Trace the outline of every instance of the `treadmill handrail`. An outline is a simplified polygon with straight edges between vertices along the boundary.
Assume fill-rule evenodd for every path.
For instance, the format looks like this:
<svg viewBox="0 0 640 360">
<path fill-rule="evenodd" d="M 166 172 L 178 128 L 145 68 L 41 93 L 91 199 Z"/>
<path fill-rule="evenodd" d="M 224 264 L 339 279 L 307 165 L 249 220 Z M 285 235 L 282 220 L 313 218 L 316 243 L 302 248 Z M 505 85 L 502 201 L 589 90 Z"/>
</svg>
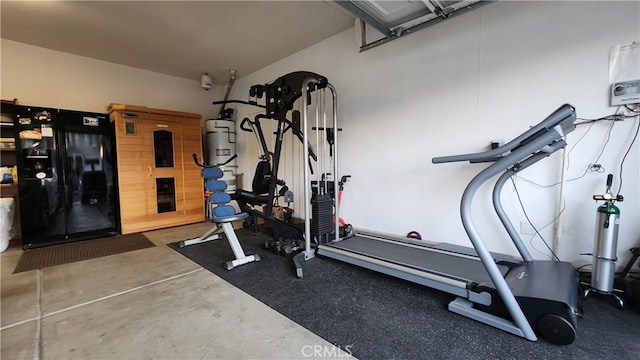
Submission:
<svg viewBox="0 0 640 360">
<path fill-rule="evenodd" d="M 525 337 L 531 340 L 535 340 L 536 336 L 531 326 L 505 280 L 499 271 L 489 251 L 472 221 L 471 212 L 471 206 L 474 195 L 480 186 L 502 171 L 507 169 L 551 144 L 558 135 L 555 131 L 545 132 L 531 141 L 516 149 L 508 156 L 502 158 L 483 170 L 470 181 L 463 194 L 460 205 L 460 214 L 464 228 L 477 253 L 495 286 L 498 293 L 517 327 L 522 331 Z"/>
<path fill-rule="evenodd" d="M 493 150 L 477 153 L 440 157 L 431 159 L 433 163 L 439 163 L 459 161 L 470 161 L 489 158 L 494 155 L 498 159 L 474 177 L 466 187 L 460 203 L 460 213 L 463 226 L 476 251 L 496 288 L 499 295 L 507 309 L 515 326 L 520 330 L 525 338 L 536 341 L 536 336 L 522 309 L 516 300 L 509 286 L 504 279 L 485 244 L 472 221 L 471 208 L 473 198 L 480 186 L 502 171 L 506 171 L 512 175 L 516 173 L 511 168 L 520 164 L 526 167 L 545 157 L 545 155 L 561 148 L 566 144 L 562 139 L 567 133 L 575 129 L 575 110 L 572 106 L 565 104 L 541 122 L 506 144 Z M 511 238 L 518 251 L 522 250 L 518 243 L 518 238 Z M 498 180 L 504 182 L 507 178 L 502 178 Z M 503 184 L 497 184 L 498 190 Z M 498 156 L 508 152 L 506 156 Z"/>
<path fill-rule="evenodd" d="M 575 110 L 571 105 L 565 104 L 542 121 L 514 139 L 507 143 L 494 149 L 482 152 L 438 157 L 432 158 L 432 164 L 465 161 L 471 162 L 497 160 L 501 158 L 503 154 L 512 151 L 549 131 L 554 130 L 559 135 L 558 139 L 575 129 L 575 123 L 576 117 Z"/>
<path fill-rule="evenodd" d="M 559 140 L 550 145 L 548 149 L 539 151 L 526 158 L 505 171 L 496 182 L 494 186 L 492 198 L 495 211 L 524 261 L 528 262 L 533 260 L 533 258 L 524 244 L 524 243 L 506 214 L 502 206 L 500 196 L 503 187 L 507 180 L 517 173 L 542 160 L 549 156 L 553 153 L 563 148 L 568 144 L 563 140 Z"/>
</svg>

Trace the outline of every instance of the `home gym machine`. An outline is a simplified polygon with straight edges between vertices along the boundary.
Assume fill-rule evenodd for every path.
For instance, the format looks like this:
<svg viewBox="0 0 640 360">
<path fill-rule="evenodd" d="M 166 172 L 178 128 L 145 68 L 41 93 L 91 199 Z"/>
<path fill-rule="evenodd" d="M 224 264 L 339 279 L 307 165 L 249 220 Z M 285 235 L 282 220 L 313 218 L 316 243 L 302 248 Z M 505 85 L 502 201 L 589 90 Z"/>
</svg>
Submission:
<svg viewBox="0 0 640 360">
<path fill-rule="evenodd" d="M 541 122 L 506 144 L 485 152 L 432 158 L 434 164 L 464 161 L 475 163 L 486 162 L 491 164 L 480 172 L 466 187 L 460 205 L 461 220 L 474 248 L 468 253 L 439 246 L 422 245 L 413 241 L 357 232 L 351 236 L 340 237 L 339 223 L 328 216 L 314 220 L 315 231 L 312 235 L 306 225 L 304 260 L 314 256 L 310 242 L 315 242 L 317 255 L 332 258 L 450 293 L 457 296 L 448 306 L 451 311 L 533 341 L 537 340 L 536 332 L 550 342 L 557 344 L 570 344 L 575 340 L 577 317 L 581 312 L 579 284 L 577 274 L 572 264 L 567 262 L 534 260 L 504 212 L 500 200 L 501 189 L 510 177 L 566 146 L 563 136 L 575 129 L 576 111 L 569 105 L 563 105 Z M 522 261 L 490 253 L 474 226 L 471 215 L 471 202 L 478 188 L 500 172 L 504 172 L 495 183 L 493 193 L 494 209 L 521 256 Z M 336 140 L 331 173 L 338 174 L 337 163 L 339 148 Z M 305 190 L 305 205 L 315 206 L 308 190 Z M 334 89 L 328 85 L 334 94 L 333 127 L 337 127 Z M 310 120 L 317 126 L 326 116 L 321 114 Z M 307 129 L 308 114 L 305 106 L 304 129 Z M 310 176 L 309 170 L 305 168 L 305 184 Z M 308 131 L 304 131 L 304 143 L 308 142 Z M 335 219 L 340 218 L 334 205 Z M 329 205 L 323 207 L 320 211 L 328 211 Z M 298 268 L 298 275 L 302 277 L 302 269 Z M 322 163 L 320 150 L 318 164 Z M 324 218 L 324 224 L 315 224 Z M 334 187 L 338 188 L 336 175 Z M 305 209 L 306 219 L 310 212 Z"/>
<path fill-rule="evenodd" d="M 283 141 L 285 133 L 290 130 L 302 142 L 303 137 L 300 125 L 300 110 L 293 110 L 294 103 L 302 96 L 302 88 L 308 94 L 327 86 L 327 79 L 320 75 L 304 71 L 297 71 L 280 77 L 270 83 L 261 85 L 254 85 L 250 87 L 250 101 L 231 100 L 215 101 L 213 105 L 233 103 L 240 103 L 259 107 L 265 109 L 265 113 L 256 115 L 253 120 L 246 118 L 241 122 L 240 130 L 255 133 L 259 146 L 260 158 L 252 184 L 252 191 L 237 189 L 231 198 L 237 201 L 241 211 L 250 215 L 250 223 L 245 222 L 245 227 L 253 226 L 256 232 L 258 231 L 257 223 L 259 217 L 270 224 L 273 230 L 273 237 L 277 239 L 281 238 L 302 240 L 305 232 L 298 227 L 274 217 L 272 211 L 276 197 L 284 194 L 287 189 L 286 184 L 283 180 L 278 179 L 278 173 Z M 273 152 L 269 151 L 260 120 L 277 120 L 277 127 Z M 309 162 L 316 159 L 316 154 L 305 145 L 305 157 Z M 314 83 L 305 83 L 305 79 L 314 79 Z M 264 105 L 258 103 L 257 99 L 264 98 Z M 257 207 L 265 207 L 262 212 Z M 276 190 L 280 186 L 280 191 Z"/>
</svg>

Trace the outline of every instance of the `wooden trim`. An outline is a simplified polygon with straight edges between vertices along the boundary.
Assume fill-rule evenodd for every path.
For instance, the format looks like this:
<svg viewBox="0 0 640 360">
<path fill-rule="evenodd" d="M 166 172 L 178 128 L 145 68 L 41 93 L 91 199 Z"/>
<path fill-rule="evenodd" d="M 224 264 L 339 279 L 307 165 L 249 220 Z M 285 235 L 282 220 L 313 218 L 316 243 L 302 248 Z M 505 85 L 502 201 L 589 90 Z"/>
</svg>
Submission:
<svg viewBox="0 0 640 360">
<path fill-rule="evenodd" d="M 198 119 L 202 119 L 201 114 L 162 109 L 151 108 L 144 106 L 135 105 L 117 104 L 111 104 L 108 112 L 121 111 L 127 111 L 141 113 L 160 115 L 166 115 L 178 117 Z"/>
</svg>

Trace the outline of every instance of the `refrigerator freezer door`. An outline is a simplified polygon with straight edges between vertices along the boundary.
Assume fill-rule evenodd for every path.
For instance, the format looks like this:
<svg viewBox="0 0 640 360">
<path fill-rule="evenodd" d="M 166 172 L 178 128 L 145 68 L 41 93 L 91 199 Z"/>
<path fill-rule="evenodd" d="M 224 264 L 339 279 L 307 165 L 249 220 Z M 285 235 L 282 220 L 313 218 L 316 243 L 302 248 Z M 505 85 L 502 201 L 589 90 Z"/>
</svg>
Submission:
<svg viewBox="0 0 640 360">
<path fill-rule="evenodd" d="M 16 159 L 18 167 L 18 182 L 19 204 L 23 245 L 34 241 L 39 242 L 52 237 L 65 237 L 65 224 L 57 219 L 59 211 L 63 206 L 63 188 L 60 179 L 60 165 L 58 159 L 59 148 L 55 137 L 57 130 L 56 126 L 59 113 L 56 109 L 22 106 L 12 106 L 11 110 L 17 135 L 16 148 Z"/>
<path fill-rule="evenodd" d="M 113 160 L 113 142 L 112 131 L 108 115 L 95 113 L 61 110 L 61 116 L 64 122 L 63 127 L 63 135 L 64 149 L 61 153 L 65 167 L 64 177 L 66 220 L 67 234 L 71 237 L 98 237 L 111 235 L 117 232 Z"/>
</svg>

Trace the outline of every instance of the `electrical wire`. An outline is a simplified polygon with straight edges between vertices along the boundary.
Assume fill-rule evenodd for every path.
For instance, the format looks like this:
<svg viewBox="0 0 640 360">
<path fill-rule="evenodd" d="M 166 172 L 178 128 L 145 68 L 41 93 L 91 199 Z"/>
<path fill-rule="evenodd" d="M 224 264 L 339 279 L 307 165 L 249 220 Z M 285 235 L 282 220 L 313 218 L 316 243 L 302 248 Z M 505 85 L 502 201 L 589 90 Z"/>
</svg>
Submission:
<svg viewBox="0 0 640 360">
<path fill-rule="evenodd" d="M 577 268 L 576 271 L 580 271 L 582 268 L 590 266 L 593 266 L 593 264 L 589 263 L 585 264 L 584 264 Z M 580 254 L 583 255 L 588 255 L 586 254 Z M 587 254 L 590 255 L 592 254 Z"/>
<path fill-rule="evenodd" d="M 596 119 L 585 119 L 579 118 L 577 119 L 582 120 L 584 121 L 577 122 L 575 123 L 576 127 L 579 126 L 583 125 L 590 124 L 601 121 L 617 121 L 622 120 L 619 115 L 613 114 L 615 115 L 611 115 L 604 117 Z"/>
<path fill-rule="evenodd" d="M 586 167 L 585 171 L 579 176 L 566 180 L 566 182 L 574 181 L 583 178 L 589 172 L 604 173 L 606 170 L 598 161 L 603 154 L 606 147 L 610 140 L 613 127 L 617 121 L 621 121 L 625 119 L 637 117 L 640 113 L 640 108 L 634 109 L 627 105 L 623 108 L 633 114 L 626 114 L 619 112 L 623 106 L 619 106 L 614 114 L 609 115 L 594 119 L 576 118 L 581 121 L 576 123 L 576 126 L 589 124 L 589 127 L 583 134 L 574 144 L 569 151 L 569 155 L 590 131 L 594 123 L 601 121 L 612 121 L 607 133 L 606 139 L 596 159 Z M 626 158 L 637 138 L 640 130 L 640 122 L 639 124 L 631 144 L 626 151 L 620 166 L 619 183 L 620 184 L 618 194 L 619 194 L 622 188 L 622 168 L 626 159 Z M 541 188 L 545 188 L 557 186 L 561 182 L 545 185 L 539 184 L 533 181 L 517 175 L 515 177 L 519 178 Z"/>
<path fill-rule="evenodd" d="M 599 154 L 591 166 L 594 164 L 598 164 L 598 161 L 604 152 L 605 149 L 611 138 L 611 133 L 613 128 L 616 123 L 615 121 L 612 121 L 610 126 L 607 132 L 607 136 L 605 141 Z"/>
<path fill-rule="evenodd" d="M 625 106 L 626 110 L 630 111 L 631 112 L 636 114 L 640 114 L 640 105 L 639 107 L 636 103 L 636 109 L 632 109 L 628 104 L 626 105 Z M 636 115 L 632 115 L 629 117 L 633 117 Z"/>
<path fill-rule="evenodd" d="M 590 171 L 602 173 L 606 170 L 598 163 L 611 138 L 611 133 L 616 121 L 619 121 L 625 118 L 629 118 L 638 117 L 638 114 L 630 115 L 615 114 L 597 119 L 582 119 L 584 121 L 575 125 L 580 125 L 589 124 L 589 127 L 577 141 L 569 151 L 569 153 L 578 145 L 592 128 L 594 123 L 600 121 L 611 121 L 606 137 L 605 141 L 597 157 L 585 170 L 583 174 L 575 178 L 567 180 L 567 182 L 576 180 L 582 178 Z M 540 231 L 548 226 L 558 219 L 565 209 L 564 207 L 553 220 L 539 229 L 534 226 L 527 213 L 521 198 L 514 178 L 511 178 L 516 195 L 525 217 L 528 222 L 534 230 L 535 234 L 530 240 L 530 244 L 533 246 L 532 242 L 536 235 L 539 237 L 545 246 L 557 261 L 559 261 L 558 257 L 554 252 L 540 233 Z M 622 188 L 622 172 L 624 163 L 640 132 L 640 121 L 639 121 L 633 138 L 624 155 L 620 165 L 619 178 L 619 186 L 618 195 Z M 560 182 L 549 185 L 541 185 L 528 179 L 516 175 L 515 178 L 519 178 L 542 188 L 557 186 Z M 626 106 L 626 109 L 635 113 L 638 112 Z"/>
<path fill-rule="evenodd" d="M 624 155 L 620 165 L 619 174 L 619 187 L 617 193 L 618 196 L 621 193 L 623 181 L 622 175 L 623 171 L 623 168 L 625 160 L 637 138 L 640 130 L 640 118 L 639 120 L 636 129 L 635 133 L 631 142 Z M 639 117 L 639 115 L 635 115 L 634 117 Z"/>
<path fill-rule="evenodd" d="M 593 119 L 576 118 L 576 120 L 583 120 L 580 122 L 576 122 L 576 126 L 584 125 L 587 124 L 599 121 L 605 121 L 603 120 L 612 121 L 618 121 L 622 120 L 627 116 L 618 112 L 622 109 L 619 105 L 614 114 L 607 115 L 599 118 Z M 627 107 L 627 110 L 633 112 L 632 110 Z"/>
<path fill-rule="evenodd" d="M 515 180 L 511 177 L 511 181 L 513 185 L 517 198 L 522 210 L 525 217 L 528 222 L 532 227 L 537 235 L 541 240 L 549 251 L 552 254 L 556 261 L 561 261 L 558 257 L 548 244 L 537 228 L 533 224 L 528 215 L 526 211 L 518 190 Z M 561 215 L 564 210 L 564 207 L 553 220 L 549 224 L 545 225 L 542 229 L 552 223 Z M 533 241 L 533 236 L 532 238 L 530 241 Z"/>
<path fill-rule="evenodd" d="M 570 154 L 573 150 L 583 139 L 589 132 L 592 128 L 595 123 L 596 122 L 591 122 L 588 128 L 582 135 L 573 145 L 569 150 L 569 152 Z"/>
<path fill-rule="evenodd" d="M 587 166 L 582 174 L 576 177 L 566 180 L 566 182 L 571 182 L 583 178 L 589 172 L 595 172 L 602 173 L 606 170 L 598 162 L 611 138 L 611 134 L 615 121 L 612 121 L 610 126 L 607 132 L 607 136 L 603 145 L 596 159 Z M 609 117 L 606 117 L 587 122 L 584 122 L 584 124 L 590 124 L 588 129 L 578 140 L 569 151 L 570 154 L 578 144 L 586 135 L 590 131 L 592 127 L 595 123 L 597 121 L 609 120 L 610 115 Z M 554 187 L 560 184 L 560 182 L 555 183 L 547 185 L 542 185 L 518 175 L 514 176 L 541 188 L 547 188 Z"/>
<path fill-rule="evenodd" d="M 552 219 L 549 222 L 538 229 L 537 228 L 538 232 L 541 231 L 554 223 L 562 215 L 565 210 L 565 209 L 564 205 L 561 211 Z M 541 237 L 542 238 L 540 234 L 534 234 L 529 240 L 529 244 L 537 251 L 546 256 L 548 256 L 548 254 L 536 248 L 534 244 L 533 243 L 534 238 L 535 239 L 536 235 Z M 542 239 L 545 244 L 548 249 L 549 247 L 547 244 L 544 239 Z M 554 254 L 555 259 L 559 261 L 558 257 Z M 532 225 L 535 231 L 536 228 Z"/>
<path fill-rule="evenodd" d="M 569 150 L 564 150 L 567 151 L 567 156 L 566 158 L 567 164 L 566 168 L 568 169 L 569 168 L 571 163 L 570 160 L 569 156 L 573 150 L 584 138 L 590 131 L 595 123 L 596 122 L 592 122 L 587 129 L 573 145 Z"/>
</svg>

